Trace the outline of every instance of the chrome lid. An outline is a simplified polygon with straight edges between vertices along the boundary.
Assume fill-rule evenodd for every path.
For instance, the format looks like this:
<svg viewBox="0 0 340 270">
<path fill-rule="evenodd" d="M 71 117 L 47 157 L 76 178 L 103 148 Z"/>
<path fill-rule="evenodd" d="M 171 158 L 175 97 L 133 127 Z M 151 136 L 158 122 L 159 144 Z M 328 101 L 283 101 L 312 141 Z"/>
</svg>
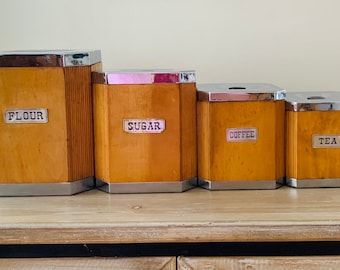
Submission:
<svg viewBox="0 0 340 270">
<path fill-rule="evenodd" d="M 92 72 L 92 82 L 96 84 L 147 84 L 170 83 L 191 83 L 196 82 L 196 76 L 195 71 L 185 71 L 163 70 L 120 70 L 122 71 L 104 72 Z"/>
<path fill-rule="evenodd" d="M 42 51 L 36 50 L 31 50 L 29 51 L 0 51 L 0 67 L 59 67 L 82 66 L 86 66 L 91 65 L 97 63 L 101 61 L 101 50 L 48 50 Z"/>
<path fill-rule="evenodd" d="M 253 83 L 222 83 L 218 84 L 197 84 L 197 93 L 198 101 L 222 102 L 229 101 L 243 101 L 278 100 L 282 100 L 285 98 L 286 90 L 283 89 L 271 84 Z"/>
<path fill-rule="evenodd" d="M 287 92 L 286 101 L 286 111 L 296 111 L 300 112 L 307 111 L 340 111 L 340 92 Z"/>
</svg>

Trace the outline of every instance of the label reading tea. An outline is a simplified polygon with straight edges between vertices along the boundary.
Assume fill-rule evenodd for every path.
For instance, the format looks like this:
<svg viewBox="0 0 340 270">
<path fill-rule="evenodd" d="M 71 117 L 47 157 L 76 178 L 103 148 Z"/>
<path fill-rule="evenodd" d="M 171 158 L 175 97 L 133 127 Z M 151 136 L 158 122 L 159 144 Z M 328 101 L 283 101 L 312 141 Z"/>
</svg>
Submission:
<svg viewBox="0 0 340 270">
<path fill-rule="evenodd" d="M 47 109 L 43 108 L 38 108 L 40 109 L 7 109 L 5 112 L 4 117 L 5 123 L 47 123 L 48 121 L 48 113 Z"/>
<path fill-rule="evenodd" d="M 258 133 L 257 128 L 228 128 L 226 131 L 226 135 L 228 143 L 229 142 L 240 142 L 253 141 L 257 141 L 258 137 Z"/>
<path fill-rule="evenodd" d="M 160 133 L 164 131 L 165 129 L 165 120 L 163 119 L 124 119 L 123 122 L 123 129 L 125 132 L 132 133 Z"/>
<path fill-rule="evenodd" d="M 312 147 L 315 148 L 340 148 L 340 135 L 336 134 L 337 135 L 313 135 L 312 138 Z"/>
</svg>

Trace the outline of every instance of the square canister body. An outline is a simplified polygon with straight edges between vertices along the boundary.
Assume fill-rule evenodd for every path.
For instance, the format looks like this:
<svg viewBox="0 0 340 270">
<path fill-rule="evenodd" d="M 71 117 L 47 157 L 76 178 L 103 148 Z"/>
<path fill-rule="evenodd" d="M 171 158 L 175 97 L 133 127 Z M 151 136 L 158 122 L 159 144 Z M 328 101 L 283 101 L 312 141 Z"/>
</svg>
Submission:
<svg viewBox="0 0 340 270">
<path fill-rule="evenodd" d="M 284 179 L 284 134 L 285 90 L 270 84 L 249 84 L 245 83 L 239 84 L 226 83 L 222 84 L 202 84 L 197 85 L 198 95 L 198 173 L 199 186 L 212 190 L 229 189 L 274 189 L 280 185 Z"/>
<path fill-rule="evenodd" d="M 92 188 L 94 184 L 93 122 L 92 107 L 91 72 L 95 70 L 101 71 L 101 51 L 80 51 L 66 50 L 64 51 L 24 51 L 0 52 L 0 110 L 3 116 L 0 125 L 0 196 L 68 195 L 74 194 Z"/>
<path fill-rule="evenodd" d="M 181 192 L 191 188 L 191 182 L 197 182 L 196 125 L 196 85 L 194 72 L 156 71 L 130 71 L 99 73 L 93 73 L 95 145 L 95 172 L 97 187 L 109 193 L 138 193 L 161 192 Z"/>
<path fill-rule="evenodd" d="M 340 92 L 287 92 L 286 111 L 286 181 L 287 185 L 298 188 L 313 187 L 340 187 Z"/>
</svg>

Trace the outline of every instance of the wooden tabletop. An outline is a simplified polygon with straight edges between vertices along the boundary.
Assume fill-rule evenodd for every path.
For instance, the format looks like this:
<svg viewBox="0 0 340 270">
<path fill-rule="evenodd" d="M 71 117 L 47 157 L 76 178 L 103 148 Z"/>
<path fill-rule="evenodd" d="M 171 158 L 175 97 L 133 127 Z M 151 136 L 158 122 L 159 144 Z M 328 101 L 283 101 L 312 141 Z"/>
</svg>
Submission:
<svg viewBox="0 0 340 270">
<path fill-rule="evenodd" d="M 275 190 L 212 191 L 197 188 L 183 193 L 157 194 L 108 194 L 97 190 L 93 190 L 72 196 L 40 197 L 0 197 L 0 244 L 41 244 L 140 243 L 213 242 L 259 242 L 282 241 L 340 241 L 340 189 L 336 188 L 312 189 L 297 189 L 285 187 Z"/>
</svg>

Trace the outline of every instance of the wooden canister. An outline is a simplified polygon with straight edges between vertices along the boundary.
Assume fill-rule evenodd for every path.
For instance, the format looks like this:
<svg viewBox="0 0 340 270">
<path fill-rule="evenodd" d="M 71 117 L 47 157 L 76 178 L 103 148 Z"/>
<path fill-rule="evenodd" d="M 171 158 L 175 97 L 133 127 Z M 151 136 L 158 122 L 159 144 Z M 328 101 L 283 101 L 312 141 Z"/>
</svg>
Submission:
<svg viewBox="0 0 340 270">
<path fill-rule="evenodd" d="M 93 73 L 95 148 L 95 171 L 97 186 L 104 191 L 111 193 L 180 192 L 191 188 L 191 182 L 197 181 L 196 126 L 196 95 L 195 72 L 164 71 L 150 70 L 152 71 L 132 71 Z"/>
<path fill-rule="evenodd" d="M 286 181 L 287 185 L 298 188 L 313 187 L 340 187 L 340 92 L 287 92 L 286 113 Z"/>
<path fill-rule="evenodd" d="M 93 124 L 92 107 L 91 71 L 101 70 L 101 51 L 22 51 L 0 52 L 0 110 L 3 116 L 0 122 L 0 196 L 48 195 L 71 195 L 89 189 L 94 186 Z"/>
<path fill-rule="evenodd" d="M 197 85 L 198 93 L 198 174 L 199 183 L 202 187 L 213 190 L 226 189 L 274 189 L 284 181 L 284 136 L 285 90 L 270 84 L 249 84 L 245 83 L 239 84 L 225 83 L 223 84 L 201 84 Z"/>
</svg>

